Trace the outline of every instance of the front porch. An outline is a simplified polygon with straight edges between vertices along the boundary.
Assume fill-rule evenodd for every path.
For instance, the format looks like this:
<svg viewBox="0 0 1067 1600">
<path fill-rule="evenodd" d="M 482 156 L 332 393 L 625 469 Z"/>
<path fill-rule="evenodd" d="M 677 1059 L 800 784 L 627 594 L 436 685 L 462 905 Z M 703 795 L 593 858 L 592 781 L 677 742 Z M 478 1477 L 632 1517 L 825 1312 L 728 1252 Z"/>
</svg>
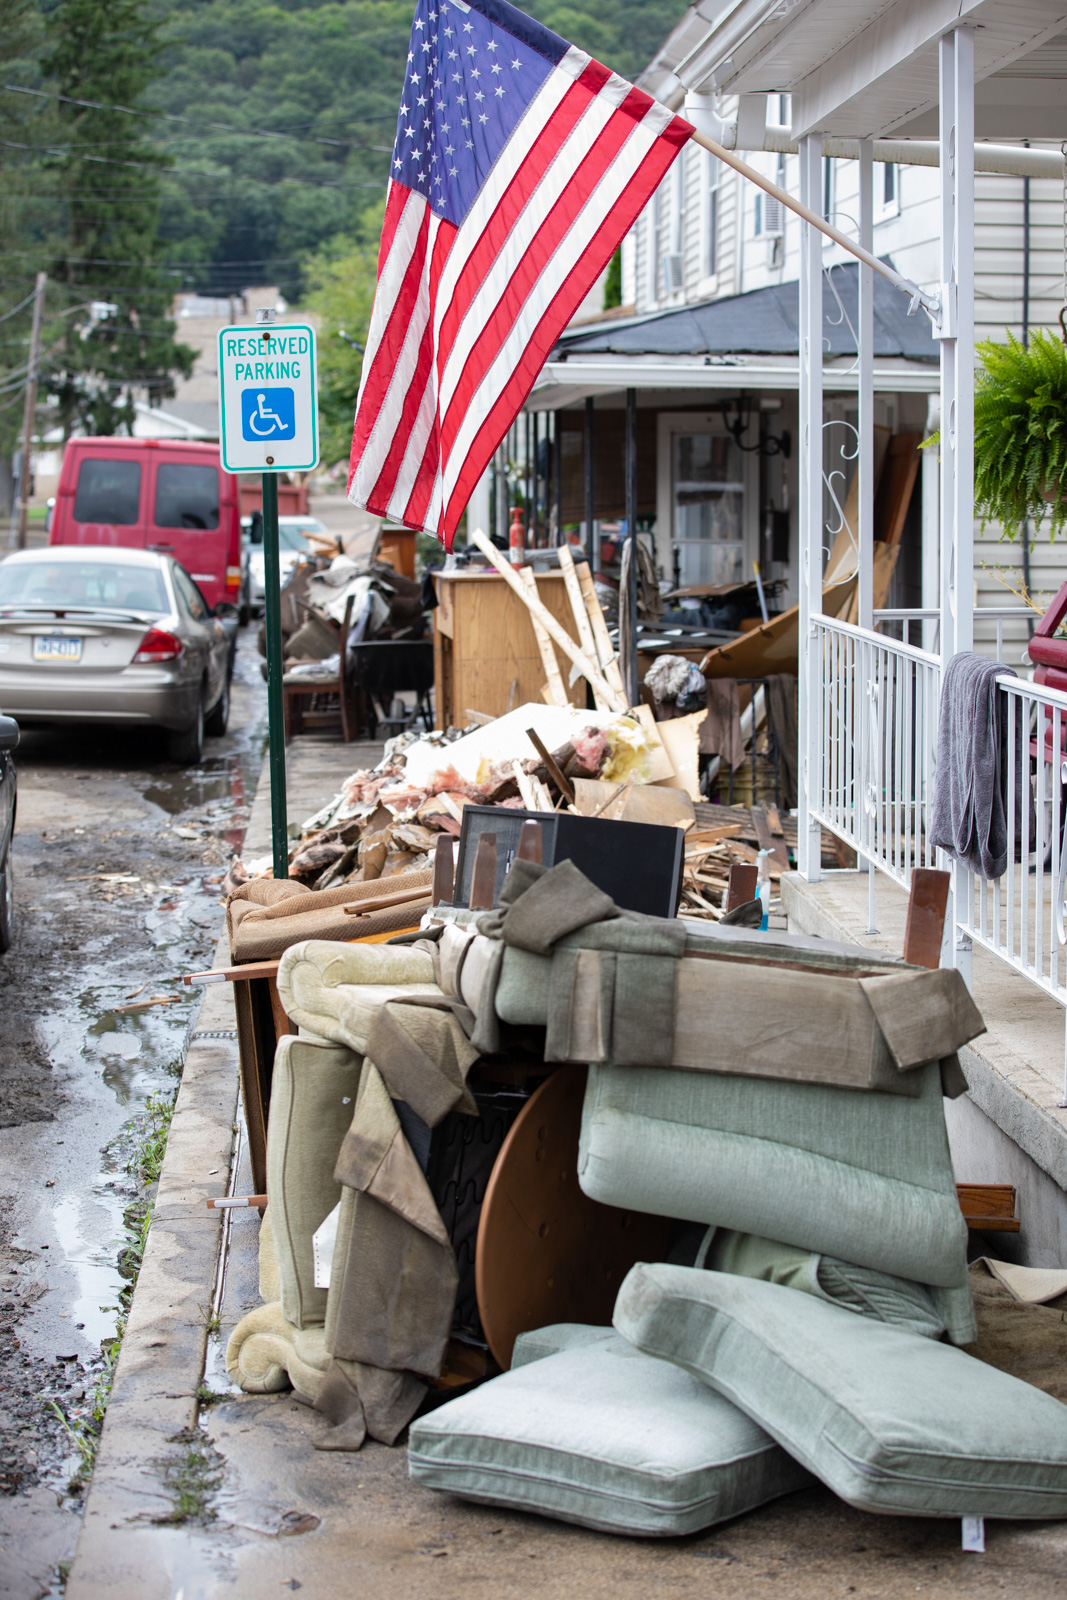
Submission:
<svg viewBox="0 0 1067 1600">
<path fill-rule="evenodd" d="M 960 1053 L 971 1093 L 944 1104 L 957 1182 L 1003 1182 L 1016 1186 L 1022 1227 L 1018 1234 L 976 1235 L 982 1253 L 1032 1266 L 1062 1265 L 1067 1257 L 1067 1109 L 1063 1104 L 1063 1056 L 1064 1012 L 1059 1003 L 989 952 L 976 947 L 972 957 L 972 990 L 988 1031 Z M 875 933 L 869 933 L 869 880 L 867 872 L 832 871 L 813 884 L 794 873 L 782 879 L 782 902 L 790 930 L 900 955 L 903 946 L 908 893 L 879 873 L 875 891 Z"/>
</svg>

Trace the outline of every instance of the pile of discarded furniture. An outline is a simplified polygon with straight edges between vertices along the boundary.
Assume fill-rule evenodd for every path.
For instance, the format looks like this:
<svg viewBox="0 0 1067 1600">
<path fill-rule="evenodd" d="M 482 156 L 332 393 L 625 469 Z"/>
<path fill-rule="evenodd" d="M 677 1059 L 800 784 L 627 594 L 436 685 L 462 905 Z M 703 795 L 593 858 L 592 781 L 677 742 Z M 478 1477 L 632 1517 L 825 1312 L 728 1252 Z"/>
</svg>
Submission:
<svg viewBox="0 0 1067 1600">
<path fill-rule="evenodd" d="M 433 683 L 433 644 L 427 636 L 420 583 L 384 560 L 359 560 L 339 551 L 334 556 L 316 555 L 297 563 L 282 589 L 283 699 L 286 737 L 315 728 L 338 726 L 346 743 L 357 738 L 362 730 L 371 738 L 380 722 L 392 722 L 394 703 L 402 691 L 414 691 L 416 708 L 428 729 L 431 723 L 428 695 Z M 260 630 L 260 653 L 266 656 L 265 633 Z"/>
<path fill-rule="evenodd" d="M 297 885 L 249 884 L 230 899 L 229 919 L 242 1034 L 242 1083 L 256 1185 L 263 1190 L 259 1305 L 231 1333 L 226 1360 L 233 1379 L 251 1394 L 293 1388 L 323 1416 L 317 1449 L 357 1450 L 368 1436 L 391 1446 L 407 1432 L 411 1476 L 429 1488 L 625 1535 L 672 1535 L 703 1529 L 817 1480 L 866 1511 L 966 1518 L 1067 1517 L 1067 1417 L 1058 1399 L 966 1353 L 977 1332 L 967 1268 L 967 1227 L 950 1162 L 942 1098 L 967 1091 L 956 1052 L 984 1026 L 957 971 L 937 969 L 938 905 L 915 905 L 909 962 L 802 937 L 674 916 L 683 873 L 682 832 L 650 824 L 468 806 L 457 860 L 444 834 L 408 900 L 389 906 L 374 883 L 311 895 Z"/>
</svg>

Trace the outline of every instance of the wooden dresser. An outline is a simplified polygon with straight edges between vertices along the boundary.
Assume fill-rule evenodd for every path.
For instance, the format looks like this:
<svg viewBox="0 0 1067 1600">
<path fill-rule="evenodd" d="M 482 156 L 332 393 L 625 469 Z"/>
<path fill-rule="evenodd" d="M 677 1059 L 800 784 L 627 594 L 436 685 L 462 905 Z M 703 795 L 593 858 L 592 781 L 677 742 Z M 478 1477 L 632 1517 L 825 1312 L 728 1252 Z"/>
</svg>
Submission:
<svg viewBox="0 0 1067 1600">
<path fill-rule="evenodd" d="M 531 701 L 541 702 L 545 672 L 528 611 L 500 576 L 490 572 L 434 574 L 438 605 L 433 614 L 437 728 L 466 724 L 470 709 L 494 717 L 507 712 L 510 698 L 513 707 Z M 536 575 L 538 597 L 573 639 L 577 632 L 562 574 L 557 571 Z M 573 705 L 586 706 L 585 679 L 579 679 L 568 692 Z M 565 687 L 568 683 L 572 664 L 556 648 L 556 656 Z"/>
</svg>

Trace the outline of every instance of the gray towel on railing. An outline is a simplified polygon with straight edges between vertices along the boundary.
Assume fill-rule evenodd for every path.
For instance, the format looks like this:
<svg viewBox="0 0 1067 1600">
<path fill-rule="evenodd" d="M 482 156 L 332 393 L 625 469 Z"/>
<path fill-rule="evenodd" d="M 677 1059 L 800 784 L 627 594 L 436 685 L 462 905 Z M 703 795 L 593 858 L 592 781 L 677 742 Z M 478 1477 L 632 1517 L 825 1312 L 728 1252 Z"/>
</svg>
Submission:
<svg viewBox="0 0 1067 1600">
<path fill-rule="evenodd" d="M 1018 676 L 1010 668 L 972 652 L 962 652 L 952 657 L 944 672 L 940 704 L 937 759 L 930 843 L 950 853 L 983 879 L 996 879 L 1006 870 L 1008 842 L 1007 781 L 1007 697 L 996 686 L 997 676 Z M 1024 766 L 1022 716 L 1017 713 L 1015 721 L 1016 749 L 1016 800 L 1021 795 L 1024 772 L 1028 780 L 1028 763 Z"/>
</svg>

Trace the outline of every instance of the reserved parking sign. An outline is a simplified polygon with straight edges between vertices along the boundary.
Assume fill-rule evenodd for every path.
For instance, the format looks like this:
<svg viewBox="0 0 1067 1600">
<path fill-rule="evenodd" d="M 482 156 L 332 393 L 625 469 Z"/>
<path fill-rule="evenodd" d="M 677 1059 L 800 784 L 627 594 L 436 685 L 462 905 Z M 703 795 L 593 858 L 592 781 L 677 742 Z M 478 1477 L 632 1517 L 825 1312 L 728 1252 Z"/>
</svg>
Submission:
<svg viewBox="0 0 1067 1600">
<path fill-rule="evenodd" d="M 224 328 L 219 335 L 219 388 L 221 459 L 225 469 L 232 472 L 308 470 L 318 463 L 318 434 L 315 335 L 311 326 L 274 324 L 253 328 Z"/>
</svg>

